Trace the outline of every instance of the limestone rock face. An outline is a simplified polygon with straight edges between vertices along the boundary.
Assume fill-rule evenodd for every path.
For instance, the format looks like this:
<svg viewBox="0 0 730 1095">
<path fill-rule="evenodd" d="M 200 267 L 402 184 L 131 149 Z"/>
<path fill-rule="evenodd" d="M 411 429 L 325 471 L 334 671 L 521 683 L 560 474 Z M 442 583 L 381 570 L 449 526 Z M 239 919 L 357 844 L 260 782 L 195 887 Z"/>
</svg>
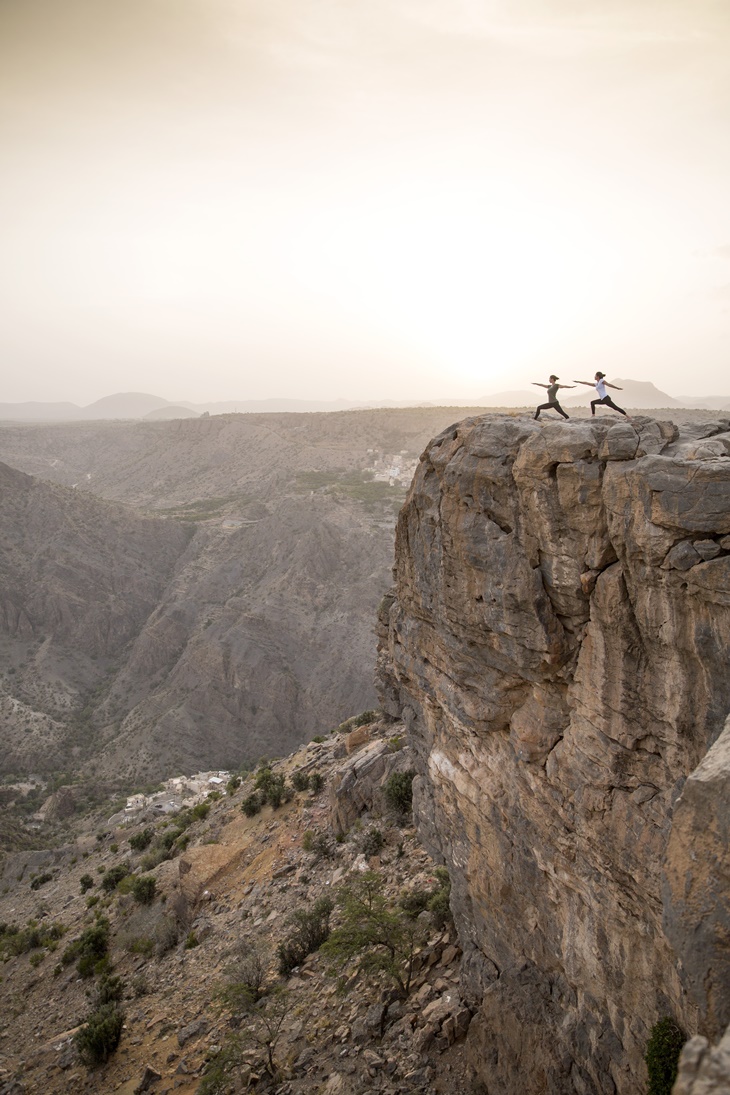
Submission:
<svg viewBox="0 0 730 1095">
<path fill-rule="evenodd" d="M 525 418 L 491 416 L 465 420 L 441 433 L 426 449 L 399 520 L 396 543 L 396 590 L 382 602 L 378 677 L 384 710 L 407 721 L 415 754 L 415 803 L 422 839 L 450 867 L 455 918 L 464 950 L 462 995 L 480 1006 L 468 1036 L 474 1065 L 490 1092 L 634 1093 L 645 1085 L 644 1049 L 651 1027 L 661 1015 L 671 1014 L 689 1031 L 716 1037 L 730 1001 L 725 954 L 717 979 L 702 978 L 727 938 L 726 924 L 727 852 L 712 895 L 717 912 L 703 927 L 701 953 L 693 964 L 694 931 L 706 912 L 701 896 L 727 833 L 726 809 L 707 829 L 699 863 L 688 855 L 692 836 L 723 793 L 725 746 L 687 783 L 721 732 L 730 704 L 730 539 L 730 461 L 727 457 L 730 420 L 709 423 L 686 440 L 672 423 L 641 419 L 541 424 Z M 676 830 L 672 832 L 672 809 L 682 790 Z"/>
</svg>

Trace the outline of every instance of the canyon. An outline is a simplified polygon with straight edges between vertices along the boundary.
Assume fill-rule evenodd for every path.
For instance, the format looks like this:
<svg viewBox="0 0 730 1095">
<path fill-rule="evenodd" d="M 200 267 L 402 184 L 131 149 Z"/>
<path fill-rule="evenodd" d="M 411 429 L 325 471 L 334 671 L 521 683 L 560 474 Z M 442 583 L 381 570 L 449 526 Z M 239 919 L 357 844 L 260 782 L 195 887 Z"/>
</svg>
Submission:
<svg viewBox="0 0 730 1095">
<path fill-rule="evenodd" d="M 471 1063 L 489 1092 L 624 1095 L 642 1090 L 646 1081 L 643 1055 L 653 1023 L 669 1014 L 689 1033 L 716 1042 L 730 1020 L 728 801 L 730 679 L 727 673 L 730 618 L 730 418 L 683 426 L 647 418 L 542 424 L 503 416 L 466 418 L 427 445 L 397 526 L 395 588 L 382 604 L 378 678 L 384 711 L 406 722 L 416 758 L 415 800 L 420 836 L 436 859 L 447 864 L 452 878 L 452 905 L 462 947 L 462 994 L 476 1011 L 467 1040 Z"/>
</svg>

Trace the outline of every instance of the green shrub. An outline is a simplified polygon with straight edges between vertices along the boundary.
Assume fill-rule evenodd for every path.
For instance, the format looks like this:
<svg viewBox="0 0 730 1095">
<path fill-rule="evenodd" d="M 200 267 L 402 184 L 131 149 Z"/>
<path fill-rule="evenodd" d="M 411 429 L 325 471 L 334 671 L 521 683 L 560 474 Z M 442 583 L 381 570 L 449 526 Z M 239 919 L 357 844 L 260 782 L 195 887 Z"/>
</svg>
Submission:
<svg viewBox="0 0 730 1095">
<path fill-rule="evenodd" d="M 412 809 L 412 784 L 415 773 L 411 771 L 406 772 L 393 772 L 384 785 L 383 792 L 387 803 L 391 809 L 403 815 L 407 814 Z"/>
<path fill-rule="evenodd" d="M 240 787 L 242 781 L 240 775 L 235 775 L 228 780 L 226 787 L 227 793 L 230 795 L 234 794 L 236 790 Z"/>
<path fill-rule="evenodd" d="M 304 791 L 308 789 L 310 784 L 309 777 L 302 770 L 296 770 L 292 775 L 291 780 L 294 790 L 298 792 Z"/>
<path fill-rule="evenodd" d="M 671 1095 L 671 1091 L 677 1076 L 680 1053 L 686 1039 L 686 1035 L 671 1017 L 663 1017 L 653 1027 L 646 1047 L 645 1060 L 649 1076 L 649 1086 L 647 1095 Z"/>
<path fill-rule="evenodd" d="M 414 919 L 427 908 L 432 896 L 432 891 L 428 890 L 416 890 L 407 892 L 401 895 L 399 902 L 400 907 L 406 912 L 408 916 Z"/>
<path fill-rule="evenodd" d="M 97 967 L 105 960 L 109 946 L 109 921 L 102 916 L 97 921 L 83 932 L 81 936 L 67 947 L 62 956 L 63 966 L 77 960 L 77 969 L 81 977 L 88 977 L 97 971 Z"/>
<path fill-rule="evenodd" d="M 268 767 L 263 767 L 256 773 L 255 786 L 258 791 L 262 804 L 268 803 L 276 809 L 286 800 L 290 797 L 283 774 L 274 772 Z"/>
<path fill-rule="evenodd" d="M 321 773 L 316 771 L 311 773 L 309 779 L 309 787 L 312 794 L 316 795 L 321 791 L 324 785 L 324 779 Z"/>
<path fill-rule="evenodd" d="M 109 974 L 105 974 L 100 981 L 96 993 L 96 1005 L 101 1006 L 108 1003 L 118 1002 L 122 1000 L 124 991 L 124 982 L 120 976 Z"/>
<path fill-rule="evenodd" d="M 53 879 L 53 875 L 47 871 L 33 878 L 30 888 L 37 891 L 40 887 Z"/>
<path fill-rule="evenodd" d="M 367 710 L 349 720 L 349 724 L 354 728 L 369 724 L 377 720 L 379 712 L 375 710 Z"/>
<path fill-rule="evenodd" d="M 186 937 L 184 946 L 186 950 L 194 949 L 199 945 L 199 941 L 194 931 L 190 931 Z"/>
<path fill-rule="evenodd" d="M 87 873 L 83 874 L 79 881 L 80 885 L 80 889 L 81 895 L 85 893 L 94 886 L 94 881 L 91 875 Z"/>
<path fill-rule="evenodd" d="M 382 833 L 378 828 L 373 827 L 366 832 L 360 844 L 361 853 L 369 857 L 379 854 L 385 843 Z"/>
<path fill-rule="evenodd" d="M 106 1062 L 111 1054 L 115 1051 L 119 1043 L 124 1023 L 124 1012 L 114 1003 L 106 1003 L 97 1008 L 88 1018 L 85 1025 L 74 1035 L 74 1042 L 81 1059 L 88 1067 L 95 1067 Z"/>
<path fill-rule="evenodd" d="M 29 920 L 26 928 L 19 928 L 12 925 L 3 925 L 0 934 L 0 954 L 6 954 L 10 956 L 17 956 L 42 947 L 49 949 L 55 949 L 56 941 L 61 938 L 64 930 L 62 926 L 58 924 L 42 926 L 33 920 Z"/>
<path fill-rule="evenodd" d="M 257 792 L 253 792 L 244 799 L 241 807 L 244 813 L 248 817 L 252 817 L 259 813 L 262 805 L 260 796 Z"/>
<path fill-rule="evenodd" d="M 404 892 L 399 899 L 399 906 L 410 918 L 415 919 L 426 909 L 431 915 L 431 919 L 435 928 L 442 929 L 452 918 L 449 899 L 451 887 L 448 871 L 443 867 L 437 867 L 435 871 L 436 883 L 429 889 L 412 890 Z"/>
<path fill-rule="evenodd" d="M 196 820 L 203 820 L 208 816 L 211 806 L 210 802 L 205 801 L 199 803 L 194 806 L 192 811 L 193 815 Z"/>
<path fill-rule="evenodd" d="M 110 869 L 105 873 L 101 883 L 102 889 L 110 893 L 114 891 L 123 878 L 125 878 L 130 872 L 130 868 L 125 864 L 118 864 Z"/>
<path fill-rule="evenodd" d="M 317 950 L 328 938 L 330 931 L 330 917 L 335 904 L 328 896 L 317 900 L 310 910 L 299 909 L 289 921 L 294 931 L 277 947 L 278 967 L 280 975 L 287 977 L 311 953 Z"/>
<path fill-rule="evenodd" d="M 154 900 L 156 892 L 156 882 L 155 878 L 149 875 L 143 875 L 134 879 L 131 891 L 135 900 L 139 903 L 144 905 L 151 904 Z"/>
<path fill-rule="evenodd" d="M 154 836 L 154 829 L 147 827 L 143 830 L 129 838 L 129 843 L 131 848 L 135 851 L 142 851 L 150 845 Z"/>
</svg>

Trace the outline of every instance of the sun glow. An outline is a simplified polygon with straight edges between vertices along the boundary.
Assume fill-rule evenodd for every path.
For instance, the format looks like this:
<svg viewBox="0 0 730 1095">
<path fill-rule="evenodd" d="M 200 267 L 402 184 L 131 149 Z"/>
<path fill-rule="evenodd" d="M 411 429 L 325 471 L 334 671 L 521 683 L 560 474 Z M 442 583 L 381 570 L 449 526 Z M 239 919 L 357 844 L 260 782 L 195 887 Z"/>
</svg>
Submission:
<svg viewBox="0 0 730 1095">
<path fill-rule="evenodd" d="M 429 352 L 465 378 L 484 375 L 485 364 L 496 363 L 506 369 L 538 351 L 605 296 L 621 268 L 620 254 L 612 243 L 587 232 L 576 213 L 555 205 L 540 205 L 528 194 L 494 188 L 489 194 L 479 194 L 454 186 L 421 193 L 414 187 L 368 194 L 361 202 L 327 209 L 300 227 L 291 243 L 291 259 L 300 282 Z"/>
</svg>

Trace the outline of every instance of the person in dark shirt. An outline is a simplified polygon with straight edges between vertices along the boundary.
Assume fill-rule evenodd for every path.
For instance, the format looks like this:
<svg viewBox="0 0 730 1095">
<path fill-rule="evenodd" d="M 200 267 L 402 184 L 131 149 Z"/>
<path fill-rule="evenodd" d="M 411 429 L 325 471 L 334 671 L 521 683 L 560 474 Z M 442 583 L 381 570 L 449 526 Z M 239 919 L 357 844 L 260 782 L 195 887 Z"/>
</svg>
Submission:
<svg viewBox="0 0 730 1095">
<path fill-rule="evenodd" d="M 553 409 L 558 411 L 563 418 L 568 419 L 569 415 L 563 410 L 558 401 L 557 394 L 558 390 L 562 388 L 571 388 L 576 385 L 562 385 L 557 383 L 559 378 L 552 374 L 549 378 L 550 384 L 546 385 L 539 382 L 532 382 L 536 385 L 547 389 L 548 398 L 548 402 L 538 406 L 534 415 L 535 420 L 539 419 L 541 410 Z"/>
</svg>

